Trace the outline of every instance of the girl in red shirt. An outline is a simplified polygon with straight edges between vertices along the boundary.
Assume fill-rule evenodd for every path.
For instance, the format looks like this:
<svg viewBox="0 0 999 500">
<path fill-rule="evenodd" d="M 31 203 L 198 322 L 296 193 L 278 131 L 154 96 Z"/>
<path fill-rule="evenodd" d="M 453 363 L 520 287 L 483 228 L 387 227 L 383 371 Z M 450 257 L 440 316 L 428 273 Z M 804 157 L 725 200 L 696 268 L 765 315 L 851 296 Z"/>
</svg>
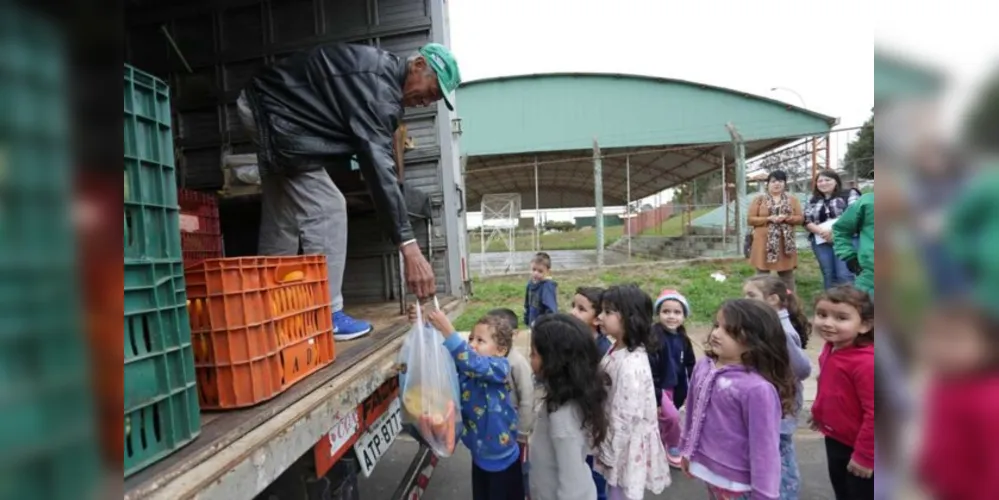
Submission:
<svg viewBox="0 0 999 500">
<path fill-rule="evenodd" d="M 935 499 L 943 500 L 993 500 L 999 495 L 999 424 L 999 319 L 972 305 L 945 306 L 930 314 L 921 346 L 922 356 L 931 371 L 931 377 L 926 398 L 926 414 L 922 449 L 918 460 L 919 478 Z"/>
<path fill-rule="evenodd" d="M 874 498 L 874 483 L 873 476 L 875 448 L 874 415 L 874 306 L 868 294 L 848 285 L 831 288 L 819 296 L 816 302 L 813 328 L 826 342 L 819 359 L 820 370 L 817 395 L 812 408 L 812 428 L 824 434 L 829 475 L 837 500 L 865 500 Z"/>
</svg>

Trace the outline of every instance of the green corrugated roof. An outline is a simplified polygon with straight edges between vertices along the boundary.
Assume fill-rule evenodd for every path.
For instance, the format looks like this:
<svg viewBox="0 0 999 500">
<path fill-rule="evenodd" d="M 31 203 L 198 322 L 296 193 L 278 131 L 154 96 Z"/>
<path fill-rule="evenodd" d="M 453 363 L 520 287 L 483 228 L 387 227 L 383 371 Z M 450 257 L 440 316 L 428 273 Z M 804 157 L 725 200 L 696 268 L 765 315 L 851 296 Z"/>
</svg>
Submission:
<svg viewBox="0 0 999 500">
<path fill-rule="evenodd" d="M 505 77 L 468 82 L 459 88 L 456 101 L 457 113 L 462 121 L 461 152 L 468 156 L 583 149 L 589 149 L 595 136 L 602 147 L 636 147 L 656 145 L 712 144 L 730 140 L 724 124 L 734 122 L 746 141 L 784 137 L 804 136 L 828 132 L 836 123 L 836 119 L 778 101 L 733 90 L 680 80 L 628 75 L 602 74 L 543 74 Z"/>
<path fill-rule="evenodd" d="M 875 101 L 879 102 L 887 98 L 930 97 L 938 93 L 943 89 L 946 79 L 943 74 L 939 71 L 890 54 L 876 52 L 874 58 L 874 75 L 873 82 Z"/>
</svg>

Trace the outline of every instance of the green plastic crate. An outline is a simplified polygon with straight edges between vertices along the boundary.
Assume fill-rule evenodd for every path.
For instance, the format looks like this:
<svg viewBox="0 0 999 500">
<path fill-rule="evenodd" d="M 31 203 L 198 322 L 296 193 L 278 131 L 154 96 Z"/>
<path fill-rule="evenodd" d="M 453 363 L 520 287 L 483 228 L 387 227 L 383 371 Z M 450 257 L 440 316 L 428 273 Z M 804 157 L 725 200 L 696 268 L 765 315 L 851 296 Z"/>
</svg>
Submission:
<svg viewBox="0 0 999 500">
<path fill-rule="evenodd" d="M 124 81 L 124 258 L 129 259 L 181 259 L 178 199 L 172 135 L 170 123 L 169 88 L 161 80 L 126 65 Z"/>
<path fill-rule="evenodd" d="M 98 481 L 100 465 L 95 434 L 94 403 L 82 326 L 74 235 L 70 221 L 72 170 L 67 124 L 67 87 L 63 46 L 54 26 L 8 2 L 0 2 L 0 416 L 0 499 L 88 499 Z"/>
<path fill-rule="evenodd" d="M 124 314 L 124 339 L 125 477 L 158 460 L 194 439 L 200 431 L 200 418 L 182 262 L 144 263 L 125 261 Z"/>
<path fill-rule="evenodd" d="M 124 465 L 126 477 L 168 455 L 196 437 L 201 429 L 182 262 L 139 262 L 125 261 L 124 314 L 124 362 L 125 452 Z"/>
<path fill-rule="evenodd" d="M 159 79 L 126 65 L 124 79 L 124 238 L 124 477 L 128 476 L 172 453 L 195 438 L 200 431 L 200 412 L 196 387 L 180 238 L 178 198 L 170 121 L 169 87 Z"/>
</svg>

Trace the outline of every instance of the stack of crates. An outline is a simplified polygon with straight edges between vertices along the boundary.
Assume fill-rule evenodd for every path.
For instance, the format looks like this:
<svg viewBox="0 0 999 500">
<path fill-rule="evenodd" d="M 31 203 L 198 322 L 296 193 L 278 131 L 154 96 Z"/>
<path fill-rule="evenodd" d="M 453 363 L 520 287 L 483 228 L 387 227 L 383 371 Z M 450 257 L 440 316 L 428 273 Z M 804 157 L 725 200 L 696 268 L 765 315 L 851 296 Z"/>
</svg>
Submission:
<svg viewBox="0 0 999 500">
<path fill-rule="evenodd" d="M 126 65 L 124 69 L 124 238 L 124 476 L 129 475 L 165 457 L 196 437 L 200 430 L 200 417 L 195 378 L 180 239 L 178 197 L 170 116 L 169 87 L 159 79 Z"/>
<path fill-rule="evenodd" d="M 186 269 L 198 386 L 202 408 L 229 409 L 250 406 L 272 398 L 302 379 L 333 362 L 335 358 L 331 305 L 326 258 L 321 255 L 285 257 L 253 257 L 210 259 Z"/>
<path fill-rule="evenodd" d="M 222 235 L 220 228 L 218 200 L 215 195 L 181 188 L 179 192 L 181 244 L 185 266 L 193 265 L 206 259 L 223 257 Z"/>
<path fill-rule="evenodd" d="M 11 1 L 0 3 L 0 207 L 0 499 L 91 499 L 99 479 L 100 465 L 95 435 L 94 402 L 83 332 L 76 246 L 71 218 L 73 176 L 68 129 L 68 86 L 62 41 L 55 26 L 22 10 Z"/>
</svg>

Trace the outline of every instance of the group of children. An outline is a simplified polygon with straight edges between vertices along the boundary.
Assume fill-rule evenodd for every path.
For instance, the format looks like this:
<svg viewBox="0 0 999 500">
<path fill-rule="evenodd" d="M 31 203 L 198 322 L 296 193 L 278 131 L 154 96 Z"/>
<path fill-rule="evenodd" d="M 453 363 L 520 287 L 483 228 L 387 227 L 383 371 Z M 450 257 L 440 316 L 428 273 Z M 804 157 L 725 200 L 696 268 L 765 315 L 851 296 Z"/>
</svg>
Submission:
<svg viewBox="0 0 999 500">
<path fill-rule="evenodd" d="M 465 342 L 442 312 L 430 313 L 429 320 L 443 335 L 459 371 L 463 423 L 462 442 L 471 450 L 473 499 L 515 500 L 643 499 L 646 490 L 659 494 L 671 484 L 671 466 L 705 483 L 711 499 L 798 499 L 800 479 L 792 439 L 803 404 L 802 381 L 811 375 L 811 365 L 803 351 L 813 331 L 825 341 L 820 360 L 821 374 L 809 424 L 825 436 L 830 478 L 838 500 L 873 498 L 874 435 L 873 380 L 873 303 L 867 294 L 848 286 L 829 289 L 816 299 L 814 316 L 809 322 L 794 294 L 776 277 L 757 276 L 744 283 L 744 297 L 725 301 L 717 311 L 700 360 L 683 325 L 692 312 L 687 300 L 678 290 L 664 289 L 655 301 L 636 285 L 577 288 L 569 315 L 547 309 L 531 292 L 553 286 L 548 256 L 539 254 L 533 263 L 543 272 L 532 274 L 525 303 L 525 322 L 531 326 L 531 351 L 529 361 L 512 348 L 518 319 L 512 311 L 497 308 L 478 321 Z M 679 410 L 686 405 L 683 421 Z"/>
</svg>

